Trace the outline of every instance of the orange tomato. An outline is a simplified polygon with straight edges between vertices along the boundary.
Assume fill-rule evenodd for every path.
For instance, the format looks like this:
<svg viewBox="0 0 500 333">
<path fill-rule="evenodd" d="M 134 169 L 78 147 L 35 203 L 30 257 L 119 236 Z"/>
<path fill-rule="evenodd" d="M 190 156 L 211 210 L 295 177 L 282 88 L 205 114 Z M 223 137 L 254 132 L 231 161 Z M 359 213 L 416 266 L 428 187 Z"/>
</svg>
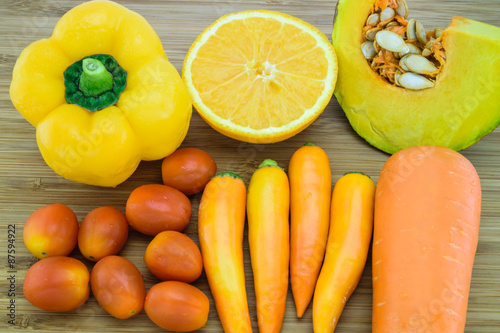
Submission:
<svg viewBox="0 0 500 333">
<path fill-rule="evenodd" d="M 57 203 L 45 206 L 38 209 L 29 216 L 23 228 L 23 240 L 26 247 L 32 254 L 41 259 L 53 256 L 65 256 L 71 253 L 77 243 L 78 227 L 78 221 L 74 212 L 68 206 Z"/>
<path fill-rule="evenodd" d="M 126 242 L 128 235 L 128 224 L 124 214 L 114 207 L 108 206 L 93 209 L 83 220 L 78 233 L 78 246 L 83 256 L 89 260 L 93 261 L 97 261 L 109 255 L 115 255 L 122 249 Z"/>
<path fill-rule="evenodd" d="M 92 292 L 98 302 L 108 313 L 117 318 L 124 319 L 134 316 L 141 312 L 143 308 L 146 294 L 144 281 L 140 272 L 132 262 L 125 258 L 113 255 L 102 258 L 97 262 L 92 270 L 90 278 Z"/>
<path fill-rule="evenodd" d="M 162 178 L 164 184 L 175 188 L 187 195 L 195 194 L 203 190 L 210 179 L 215 175 L 217 168 L 216 163 L 210 155 L 204 151 L 196 148 L 183 148 L 177 150 L 173 153 L 165 158 L 162 163 Z"/>
<path fill-rule="evenodd" d="M 145 234 L 154 236 L 163 231 L 169 230 L 182 231 L 189 222 L 192 212 L 191 202 L 183 193 L 169 186 L 156 184 L 147 184 L 139 187 L 132 191 L 126 203 L 126 217 L 130 225 L 136 230 Z"/>
<path fill-rule="evenodd" d="M 27 272 L 23 285 L 23 293 L 27 300 L 33 305 L 43 310 L 60 312 L 73 310 L 85 303 L 89 296 L 90 291 L 89 282 L 89 272 L 86 266 L 80 261 L 71 257 L 61 256 L 56 256 L 43 259 L 35 263 Z"/>
<path fill-rule="evenodd" d="M 209 310 L 209 301 L 207 296 L 199 289 L 187 283 L 176 281 L 167 281 L 154 285 L 149 291 L 146 297 L 144 309 L 149 318 L 157 325 L 164 329 L 179 332 L 186 332 L 196 330 L 202 328 L 207 322 Z"/>
<path fill-rule="evenodd" d="M 165 231 L 160 233 L 151 241 L 146 250 L 144 257 L 144 261 L 149 270 L 157 277 L 163 281 L 170 280 L 174 280 L 189 283 L 194 281 L 202 274 L 203 264 L 201 253 L 197 245 L 186 235 L 176 231 Z"/>
</svg>

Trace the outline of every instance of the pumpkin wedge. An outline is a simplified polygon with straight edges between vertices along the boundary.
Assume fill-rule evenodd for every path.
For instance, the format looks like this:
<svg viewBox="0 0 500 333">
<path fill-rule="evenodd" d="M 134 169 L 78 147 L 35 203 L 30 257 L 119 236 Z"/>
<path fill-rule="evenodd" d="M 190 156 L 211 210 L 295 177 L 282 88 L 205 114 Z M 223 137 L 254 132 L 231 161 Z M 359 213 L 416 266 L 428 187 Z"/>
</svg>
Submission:
<svg viewBox="0 0 500 333">
<path fill-rule="evenodd" d="M 500 96 L 497 92 L 500 85 L 500 28 L 464 18 L 454 17 L 449 28 L 426 31 L 421 23 L 411 19 L 406 2 L 402 0 L 339 0 L 332 37 L 339 64 L 339 76 L 334 94 L 356 132 L 373 146 L 391 154 L 407 147 L 419 145 L 441 145 L 457 151 L 467 148 L 495 129 L 500 122 Z M 413 46 L 407 48 L 398 36 L 407 44 L 417 44 L 417 49 Z"/>
</svg>

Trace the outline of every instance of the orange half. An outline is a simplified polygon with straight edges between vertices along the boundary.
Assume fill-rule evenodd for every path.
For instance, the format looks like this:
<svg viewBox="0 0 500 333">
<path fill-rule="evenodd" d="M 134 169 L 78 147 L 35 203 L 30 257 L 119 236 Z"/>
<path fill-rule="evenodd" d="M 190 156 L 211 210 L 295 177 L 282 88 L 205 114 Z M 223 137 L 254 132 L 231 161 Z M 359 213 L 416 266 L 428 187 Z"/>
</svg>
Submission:
<svg viewBox="0 0 500 333">
<path fill-rule="evenodd" d="M 200 115 L 209 125 L 222 134 L 238 140 L 255 143 L 271 143 L 281 141 L 293 136 L 306 128 L 322 113 L 332 96 L 337 76 L 337 60 L 333 46 L 322 32 L 308 23 L 288 15 L 271 11 L 258 10 L 239 12 L 223 16 L 206 29 L 195 41 L 188 52 L 183 65 L 183 78 L 193 99 L 193 104 Z"/>
</svg>

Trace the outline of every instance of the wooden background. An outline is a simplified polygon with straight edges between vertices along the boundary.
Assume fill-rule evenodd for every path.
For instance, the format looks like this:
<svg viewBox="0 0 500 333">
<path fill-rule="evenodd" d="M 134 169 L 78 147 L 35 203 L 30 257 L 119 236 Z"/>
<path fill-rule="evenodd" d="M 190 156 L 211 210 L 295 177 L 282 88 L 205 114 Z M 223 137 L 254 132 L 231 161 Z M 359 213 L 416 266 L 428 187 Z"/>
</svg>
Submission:
<svg viewBox="0 0 500 333">
<path fill-rule="evenodd" d="M 35 330 L 42 332 L 162 332 L 147 317 L 144 312 L 126 321 L 116 319 L 105 313 L 91 296 L 85 305 L 69 313 L 50 313 L 37 309 L 27 302 L 22 293 L 22 284 L 26 270 L 37 260 L 25 248 L 22 241 L 22 229 L 24 222 L 33 211 L 47 204 L 61 202 L 73 209 L 81 221 L 88 212 L 99 206 L 112 205 L 123 211 L 127 197 L 134 188 L 146 183 L 161 183 L 161 161 L 143 162 L 131 178 L 115 189 L 93 187 L 68 181 L 55 174 L 44 162 L 36 146 L 34 128 L 19 115 L 10 102 L 8 91 L 13 66 L 22 49 L 33 41 L 50 36 L 55 23 L 67 11 L 83 1 L 59 0 L 0 0 L 0 228 L 0 269 L 0 332 Z M 370 146 L 351 129 L 334 97 L 324 112 L 311 126 L 300 134 L 284 142 L 270 145 L 258 145 L 243 143 L 224 137 L 213 130 L 194 112 L 189 131 L 182 147 L 197 147 L 205 150 L 213 156 L 220 171 L 232 170 L 240 174 L 247 184 L 252 173 L 264 158 L 274 158 L 285 169 L 293 152 L 305 142 L 314 142 L 326 150 L 330 158 L 334 182 L 347 171 L 361 171 L 371 176 L 375 181 L 388 155 Z M 193 41 L 206 27 L 223 14 L 250 9 L 266 9 L 279 11 L 296 16 L 316 26 L 330 38 L 336 0 L 275 0 L 165 1 L 155 0 L 139 1 L 125 0 L 118 2 L 143 15 L 159 34 L 169 58 L 180 72 L 184 57 Z M 497 130 L 463 153 L 476 167 L 482 181 L 483 193 L 482 217 L 479 243 L 474 267 L 467 320 L 466 332 L 500 332 L 500 159 L 500 129 Z M 500 26 L 500 0 L 453 1 L 409 0 L 410 16 L 423 21 L 427 28 L 447 25 L 452 16 L 459 15 Z M 362 280 L 345 308 L 336 332 L 371 332 L 371 264 L 369 259 Z M 143 274 L 147 289 L 159 281 L 149 272 L 141 259 L 151 237 L 131 231 L 127 245 L 121 254 L 135 263 Z M 312 332 L 311 306 L 301 320 L 296 319 L 293 301 L 290 292 L 282 332 Z M 208 324 L 199 332 L 223 332 L 220 324 L 205 276 L 193 283 L 209 296 L 211 305 Z M 257 331 L 254 291 L 247 242 L 244 243 L 249 304 L 254 331 Z M 7 227 L 10 223 L 16 226 L 16 254 L 15 273 L 9 273 L 7 263 Z M 11 299 L 8 295 L 10 285 L 7 279 L 11 274 L 15 275 L 15 292 L 16 316 L 15 325 L 8 325 L 7 307 Z M 193 217 L 185 232 L 197 242 L 197 211 L 201 194 L 191 196 L 193 207 Z M 74 257 L 83 258 L 75 250 Z"/>
</svg>

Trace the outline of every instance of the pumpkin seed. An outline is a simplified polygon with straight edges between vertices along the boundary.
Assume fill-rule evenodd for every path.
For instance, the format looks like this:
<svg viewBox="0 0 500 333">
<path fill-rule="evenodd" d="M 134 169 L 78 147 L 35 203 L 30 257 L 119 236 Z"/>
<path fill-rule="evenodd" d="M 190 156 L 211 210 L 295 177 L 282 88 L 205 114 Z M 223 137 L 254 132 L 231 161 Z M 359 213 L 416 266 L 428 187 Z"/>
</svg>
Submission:
<svg viewBox="0 0 500 333">
<path fill-rule="evenodd" d="M 380 18 L 381 22 L 383 22 L 393 18 L 396 14 L 393 8 L 388 7 L 380 13 Z"/>
<path fill-rule="evenodd" d="M 399 62 L 399 66 L 404 70 L 406 71 L 410 71 L 410 70 L 406 64 L 406 59 L 411 55 L 407 55 L 403 57 L 402 57 Z"/>
<path fill-rule="evenodd" d="M 365 41 L 361 46 L 362 52 L 366 59 L 374 59 L 377 54 L 377 53 L 374 48 L 373 42 L 369 41 Z"/>
<path fill-rule="evenodd" d="M 380 69 L 379 67 L 379 75 L 383 77 L 386 77 L 385 72 L 386 71 L 385 67 L 381 67 Z"/>
<path fill-rule="evenodd" d="M 432 51 L 431 50 L 426 48 L 426 49 L 423 50 L 421 55 L 424 57 L 428 57 L 428 56 L 432 55 Z"/>
<path fill-rule="evenodd" d="M 406 42 L 407 47 L 408 45 L 409 51 L 409 52 L 404 53 L 400 53 L 398 54 L 400 58 L 408 54 L 413 54 L 420 55 L 421 53 L 421 52 L 420 48 L 416 46 L 416 45 L 412 43 Z"/>
<path fill-rule="evenodd" d="M 393 21 L 389 23 L 385 26 L 386 29 L 390 27 L 397 26 L 399 26 L 399 23 L 395 21 Z"/>
<path fill-rule="evenodd" d="M 435 38 L 440 38 L 443 31 L 443 29 L 438 27 L 437 29 L 436 27 L 433 33 Z"/>
<path fill-rule="evenodd" d="M 420 74 L 424 74 L 438 71 L 438 68 L 430 61 L 424 57 L 419 55 L 409 55 L 405 60 L 405 64 L 412 72 Z"/>
<path fill-rule="evenodd" d="M 380 28 L 374 28 L 367 30 L 367 31 L 365 35 L 366 39 L 368 39 L 370 41 L 374 41 L 375 39 L 376 34 L 380 31 Z"/>
<path fill-rule="evenodd" d="M 426 43 L 428 44 L 425 45 L 425 49 L 429 49 L 430 50 L 433 45 L 435 41 L 433 40 L 430 41 Z"/>
<path fill-rule="evenodd" d="M 416 21 L 416 22 L 415 26 L 417 39 L 424 45 L 426 45 L 428 41 L 427 40 L 427 35 L 425 29 L 423 25 L 420 21 Z"/>
<path fill-rule="evenodd" d="M 434 86 L 434 82 L 420 75 L 413 73 L 408 72 L 402 75 L 398 78 L 398 81 L 402 87 L 413 90 L 420 90 L 424 89 L 431 88 Z"/>
<path fill-rule="evenodd" d="M 399 70 L 398 69 L 394 75 L 394 83 L 399 86 L 401 86 L 400 82 L 399 84 L 399 79 L 402 75 L 403 73 Z"/>
<path fill-rule="evenodd" d="M 378 13 L 374 13 L 369 16 L 366 22 L 366 25 L 370 26 L 375 25 L 379 22 L 379 15 Z"/>
<path fill-rule="evenodd" d="M 409 49 L 405 42 L 403 38 L 397 34 L 391 31 L 381 30 L 376 34 L 375 39 L 380 47 L 389 51 L 394 52 L 408 52 Z"/>
<path fill-rule="evenodd" d="M 396 2 L 398 7 L 396 13 L 406 19 L 407 18 L 409 14 L 409 10 L 407 4 L 405 0 L 397 0 Z"/>
<path fill-rule="evenodd" d="M 381 51 L 381 49 L 377 42 L 375 41 L 374 40 L 373 45 L 374 49 L 377 54 Z"/>
<path fill-rule="evenodd" d="M 387 27 L 383 30 L 391 31 L 399 35 L 404 39 L 406 28 L 406 27 L 398 25 L 394 26 Z"/>
<path fill-rule="evenodd" d="M 407 29 L 407 36 L 408 40 L 414 40 L 417 38 L 416 33 L 416 22 L 414 19 L 410 19 L 408 22 Z"/>
</svg>

